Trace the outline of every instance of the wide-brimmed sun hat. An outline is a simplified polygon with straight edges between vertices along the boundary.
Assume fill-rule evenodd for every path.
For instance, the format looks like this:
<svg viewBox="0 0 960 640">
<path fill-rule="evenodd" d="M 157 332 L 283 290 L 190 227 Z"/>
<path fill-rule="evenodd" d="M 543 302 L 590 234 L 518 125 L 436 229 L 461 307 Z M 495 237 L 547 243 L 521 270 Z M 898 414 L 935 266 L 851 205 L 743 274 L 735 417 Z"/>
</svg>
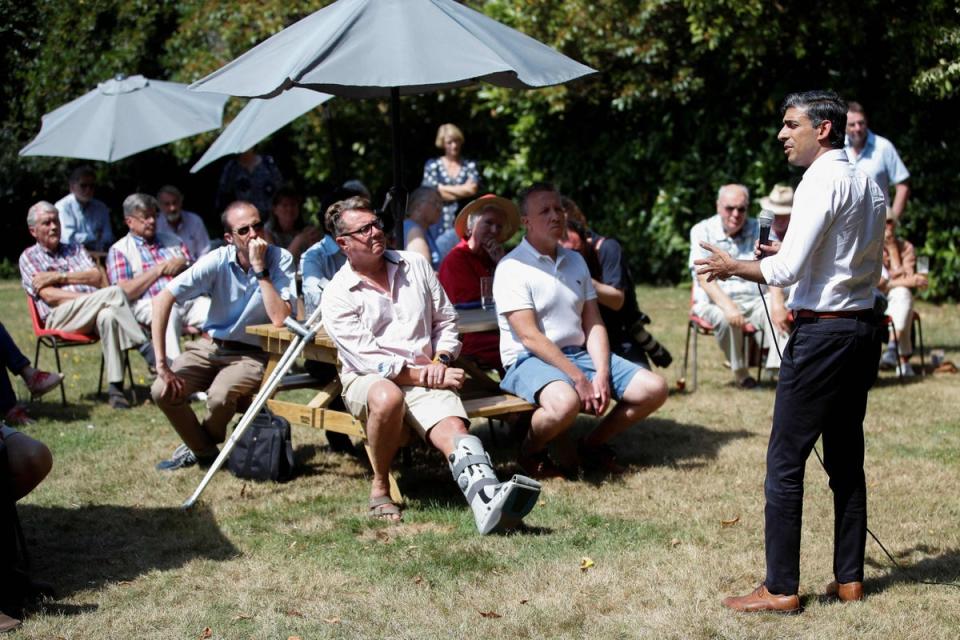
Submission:
<svg viewBox="0 0 960 640">
<path fill-rule="evenodd" d="M 791 215 L 794 192 L 793 188 L 787 185 L 778 184 L 774 186 L 768 197 L 762 198 L 760 202 L 762 209 L 768 210 L 777 215 Z"/>
<path fill-rule="evenodd" d="M 504 225 L 498 238 L 498 242 L 504 242 L 514 235 L 520 226 L 520 216 L 518 208 L 511 200 L 491 194 L 487 194 L 468 203 L 458 214 L 454 224 L 455 231 L 461 239 L 465 239 L 467 230 L 467 222 L 470 215 L 488 208 L 493 208 L 502 212 L 505 216 Z"/>
</svg>

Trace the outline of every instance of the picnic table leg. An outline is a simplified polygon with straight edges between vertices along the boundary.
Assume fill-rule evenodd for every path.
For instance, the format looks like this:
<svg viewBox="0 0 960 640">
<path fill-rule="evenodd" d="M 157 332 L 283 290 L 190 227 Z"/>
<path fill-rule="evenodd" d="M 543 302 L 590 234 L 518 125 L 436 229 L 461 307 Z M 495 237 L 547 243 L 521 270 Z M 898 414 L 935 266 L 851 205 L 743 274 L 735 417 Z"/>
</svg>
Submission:
<svg viewBox="0 0 960 640">
<path fill-rule="evenodd" d="M 390 490 L 390 496 L 393 501 L 398 504 L 401 504 L 405 501 L 393 472 L 392 471 L 388 473 L 388 478 Z M 372 468 L 373 465 L 373 455 L 369 445 L 364 439 L 364 447 Z"/>
</svg>

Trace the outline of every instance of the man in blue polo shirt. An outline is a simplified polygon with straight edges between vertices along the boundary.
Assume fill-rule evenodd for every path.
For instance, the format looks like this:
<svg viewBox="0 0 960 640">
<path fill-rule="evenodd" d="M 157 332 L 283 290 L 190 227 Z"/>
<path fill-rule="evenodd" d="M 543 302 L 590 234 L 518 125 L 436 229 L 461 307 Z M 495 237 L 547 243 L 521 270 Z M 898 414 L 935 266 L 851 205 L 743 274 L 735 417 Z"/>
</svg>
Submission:
<svg viewBox="0 0 960 640">
<path fill-rule="evenodd" d="M 226 245 L 208 254 L 178 276 L 154 297 L 152 332 L 158 376 L 152 387 L 152 398 L 166 415 L 184 443 L 175 450 L 171 459 L 157 464 L 159 470 L 173 470 L 197 464 L 208 465 L 219 455 L 217 445 L 224 440 L 227 425 L 235 413 L 238 399 L 254 393 L 260 384 L 267 360 L 256 338 L 245 333 L 246 326 L 271 322 L 279 328 L 290 313 L 296 297 L 295 273 L 291 253 L 269 244 L 262 238 L 263 226 L 258 210 L 248 202 L 238 201 L 228 206 L 221 217 Z M 191 342 L 169 367 L 166 363 L 166 327 L 172 306 L 202 295 L 211 297 L 210 313 L 204 324 L 205 338 Z M 208 416 L 201 422 L 189 406 L 189 396 L 198 391 L 206 391 Z"/>
<path fill-rule="evenodd" d="M 894 145 L 887 139 L 872 132 L 869 127 L 863 106 L 859 102 L 849 101 L 848 106 L 845 146 L 844 147 L 850 163 L 876 182 L 885 196 L 887 206 L 892 209 L 894 220 L 899 220 L 905 208 L 910 193 L 909 182 L 910 174 L 901 159 Z M 894 186 L 894 196 L 891 203 L 890 186 Z"/>
</svg>

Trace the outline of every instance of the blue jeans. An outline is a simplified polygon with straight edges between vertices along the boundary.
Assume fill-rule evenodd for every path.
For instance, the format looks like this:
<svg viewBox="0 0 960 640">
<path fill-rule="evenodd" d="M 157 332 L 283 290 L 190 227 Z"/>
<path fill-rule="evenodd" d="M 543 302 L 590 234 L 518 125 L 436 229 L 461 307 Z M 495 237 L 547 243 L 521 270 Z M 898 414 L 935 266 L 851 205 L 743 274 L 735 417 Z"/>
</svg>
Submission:
<svg viewBox="0 0 960 640">
<path fill-rule="evenodd" d="M 18 375 L 29 363 L 28 359 L 21 352 L 1 322 L 0 325 L 0 354 L 6 367 L 11 373 Z M 8 375 L 5 371 L 0 376 L 0 418 L 16 405 L 16 397 Z"/>
</svg>

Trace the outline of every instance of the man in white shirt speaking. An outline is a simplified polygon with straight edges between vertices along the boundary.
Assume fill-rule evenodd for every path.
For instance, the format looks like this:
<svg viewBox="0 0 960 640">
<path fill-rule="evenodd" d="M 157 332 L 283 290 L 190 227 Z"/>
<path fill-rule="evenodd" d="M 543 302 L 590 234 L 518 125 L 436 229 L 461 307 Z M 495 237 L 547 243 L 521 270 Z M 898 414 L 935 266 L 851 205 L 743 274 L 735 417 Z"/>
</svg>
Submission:
<svg viewBox="0 0 960 640">
<path fill-rule="evenodd" d="M 365 197 L 354 197 L 331 204 L 325 215 L 327 225 L 348 260 L 325 288 L 320 303 L 324 328 L 336 345 L 341 363 L 342 398 L 350 413 L 364 421 L 373 472 L 368 516 L 396 522 L 402 518 L 399 506 L 390 499 L 389 471 L 393 458 L 412 432 L 417 434 L 446 457 L 455 480 L 471 507 L 480 534 L 516 527 L 536 503 L 541 487 L 537 482 L 520 475 L 500 484 L 480 439 L 467 433 L 468 417 L 456 391 L 463 386 L 465 374 L 461 368 L 451 366 L 461 347 L 455 324 L 457 315 L 426 258 L 414 252 L 387 250 L 383 224 Z"/>
<path fill-rule="evenodd" d="M 788 303 L 796 318 L 794 333 L 784 348 L 767 457 L 765 524 L 766 578 L 750 595 L 725 598 L 724 606 L 739 611 L 799 612 L 799 558 L 804 472 L 807 457 L 819 437 L 823 436 L 824 462 L 834 496 L 835 528 L 833 567 L 835 581 L 827 585 L 827 595 L 847 602 L 863 598 L 863 567 L 867 523 L 863 425 L 868 391 L 875 379 L 879 355 L 880 323 L 873 309 L 873 289 L 881 270 L 885 209 L 885 197 L 876 183 L 850 165 L 843 149 L 847 104 L 830 90 L 788 94 L 783 105 L 783 126 L 778 136 L 790 165 L 807 168 L 795 193 L 790 231 L 776 254 L 754 262 L 738 260 L 704 242 L 711 255 L 696 261 L 698 272 L 711 280 L 735 276 L 775 286 L 793 285 Z M 769 254 L 773 246 L 761 246 Z"/>
</svg>

